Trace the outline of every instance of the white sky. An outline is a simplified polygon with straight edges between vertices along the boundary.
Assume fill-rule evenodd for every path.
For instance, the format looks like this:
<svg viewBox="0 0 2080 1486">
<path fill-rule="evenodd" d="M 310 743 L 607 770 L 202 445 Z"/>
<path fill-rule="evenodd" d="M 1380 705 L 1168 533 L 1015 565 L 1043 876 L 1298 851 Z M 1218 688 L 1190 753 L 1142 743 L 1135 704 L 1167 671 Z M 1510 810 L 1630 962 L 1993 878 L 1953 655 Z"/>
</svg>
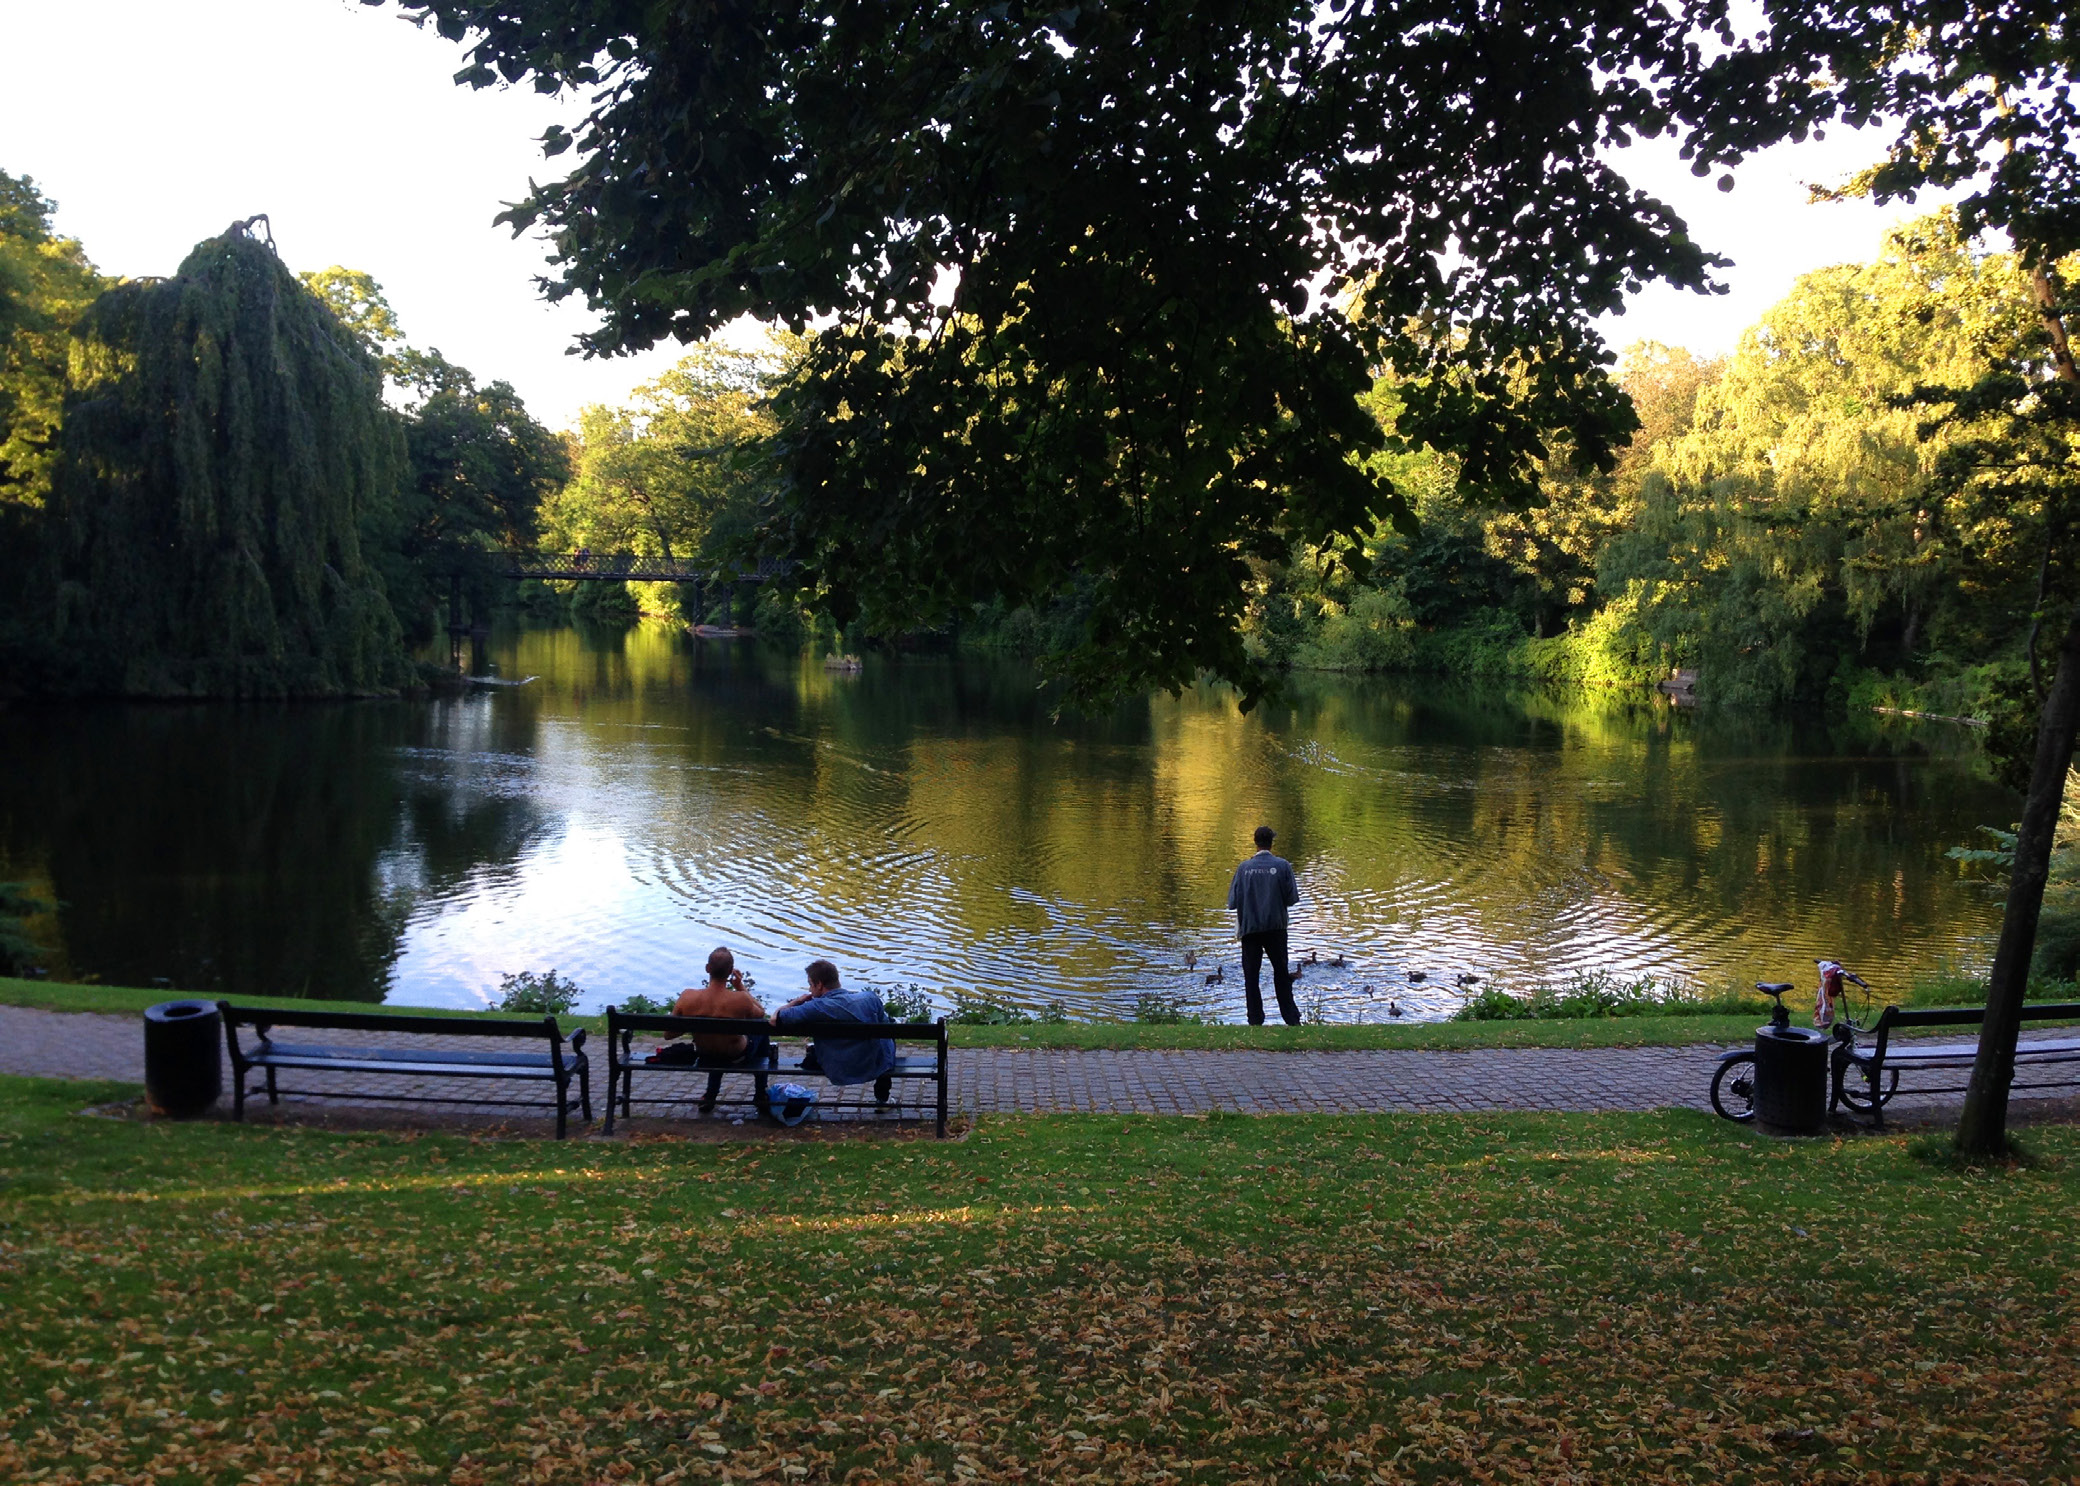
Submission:
<svg viewBox="0 0 2080 1486">
<path fill-rule="evenodd" d="M 383 284 L 409 339 L 467 366 L 482 379 L 509 379 L 545 423 L 566 427 L 586 402 L 617 401 L 676 361 L 681 349 L 670 345 L 631 359 L 587 360 L 563 353 L 590 319 L 581 305 L 547 306 L 531 282 L 544 266 L 541 245 L 491 225 L 502 204 L 524 193 L 528 177 L 553 174 L 534 141 L 545 125 L 576 110 L 525 90 L 470 91 L 449 81 L 462 62 L 461 49 L 403 21 L 396 10 L 341 0 L 0 0 L 0 170 L 29 175 L 59 204 L 58 229 L 82 240 L 97 266 L 120 275 L 170 274 L 195 242 L 250 214 L 268 212 L 282 258 L 297 271 L 338 263 L 367 271 Z M 1842 134 L 1819 144 L 1776 151 L 1744 166 L 1730 195 L 1692 178 L 1667 146 L 1640 146 L 1626 155 L 1637 182 L 1685 214 L 1698 241 L 1735 259 L 1728 295 L 1711 299 L 1651 289 L 1608 330 L 1616 346 L 1647 337 L 1718 353 L 1803 271 L 1870 256 L 1884 227 L 1917 209 L 1804 205 L 1804 180 L 1832 181 L 1866 163 L 1878 145 Z"/>
</svg>

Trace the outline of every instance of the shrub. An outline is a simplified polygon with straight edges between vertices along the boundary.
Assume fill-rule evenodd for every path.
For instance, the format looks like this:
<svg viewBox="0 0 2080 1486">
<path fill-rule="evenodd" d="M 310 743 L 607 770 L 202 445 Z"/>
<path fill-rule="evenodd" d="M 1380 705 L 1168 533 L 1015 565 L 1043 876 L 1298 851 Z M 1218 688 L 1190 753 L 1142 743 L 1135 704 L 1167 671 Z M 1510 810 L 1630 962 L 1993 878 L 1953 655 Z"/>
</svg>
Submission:
<svg viewBox="0 0 2080 1486">
<path fill-rule="evenodd" d="M 637 993 L 622 997 L 617 1004 L 618 1010 L 631 1014 L 656 1015 L 671 1014 L 677 998 L 667 1000 Z"/>
<path fill-rule="evenodd" d="M 576 983 L 561 977 L 552 969 L 546 973 L 522 972 L 501 976 L 497 1009 L 508 1012 L 557 1015 L 568 1012 L 584 993 Z"/>
<path fill-rule="evenodd" d="M 1405 598 L 1398 585 L 1390 589 L 1360 588 L 1347 607 L 1325 615 L 1317 633 L 1293 649 L 1293 664 L 1304 669 L 1353 672 L 1405 669 L 1414 655 L 1414 627 Z"/>
<path fill-rule="evenodd" d="M 971 1025 L 994 1026 L 1028 1025 L 1035 1020 L 1030 1013 L 957 991 L 953 995 L 954 1009 L 948 1018 L 949 1022 Z"/>
<path fill-rule="evenodd" d="M 1462 1021 L 1595 1019 L 1628 1016 L 1709 1014 L 1755 1010 L 1763 1006 L 1760 996 L 1730 992 L 1713 996 L 1677 982 L 1645 978 L 1625 982 L 1605 973 L 1578 976 L 1563 989 L 1542 985 L 1521 996 L 1497 986 L 1485 987 L 1461 1006 L 1452 1019 Z"/>
<path fill-rule="evenodd" d="M 1132 1019 L 1135 1023 L 1149 1025 L 1204 1025 L 1210 1020 L 1205 1014 L 1189 1005 L 1181 995 L 1158 992 L 1144 992 L 1136 997 Z"/>
<path fill-rule="evenodd" d="M 891 1020 L 901 1023 L 925 1023 L 933 1020 L 934 1006 L 932 998 L 916 982 L 901 986 L 885 988 L 869 986 L 878 995 Z"/>
<path fill-rule="evenodd" d="M 54 905 L 35 897 L 21 883 L 0 883 L 0 971 L 12 974 L 19 973 L 37 964 L 41 957 L 41 950 L 26 932 L 24 924 L 27 919 L 39 914 L 54 911 Z"/>
</svg>

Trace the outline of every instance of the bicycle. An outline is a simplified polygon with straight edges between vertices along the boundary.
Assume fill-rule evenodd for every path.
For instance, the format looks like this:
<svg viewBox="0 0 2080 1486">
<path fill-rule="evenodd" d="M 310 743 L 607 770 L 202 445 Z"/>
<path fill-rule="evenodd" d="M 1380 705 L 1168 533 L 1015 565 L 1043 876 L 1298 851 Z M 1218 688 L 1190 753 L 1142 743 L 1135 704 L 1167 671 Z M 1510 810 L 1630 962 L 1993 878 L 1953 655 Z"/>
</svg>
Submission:
<svg viewBox="0 0 2080 1486">
<path fill-rule="evenodd" d="M 1830 1058 L 1831 1106 L 1844 1103 L 1860 1115 L 1870 1113 L 1874 1103 L 1871 1091 L 1844 1078 L 1854 1047 L 1856 1034 L 1867 1030 L 1874 996 L 1867 982 L 1833 961 L 1817 961 L 1821 982 L 1816 998 L 1815 1023 L 1831 1033 L 1835 1045 Z M 1755 1051 L 1746 1048 L 1722 1054 L 1710 1085 L 1710 1099 L 1716 1114 L 1735 1123 L 1751 1123 L 1755 1117 Z M 1791 1017 L 1781 998 L 1795 988 L 1792 983 L 1757 983 L 1755 989 L 1774 1000 L 1768 1026 L 1774 1031 L 1789 1030 Z M 1865 992 L 1860 1016 L 1849 1016 L 1844 981 L 1853 983 Z M 1878 1092 L 1874 1105 L 1881 1109 L 1897 1093 L 1898 1069 L 1887 1069 L 1887 1085 Z"/>
</svg>

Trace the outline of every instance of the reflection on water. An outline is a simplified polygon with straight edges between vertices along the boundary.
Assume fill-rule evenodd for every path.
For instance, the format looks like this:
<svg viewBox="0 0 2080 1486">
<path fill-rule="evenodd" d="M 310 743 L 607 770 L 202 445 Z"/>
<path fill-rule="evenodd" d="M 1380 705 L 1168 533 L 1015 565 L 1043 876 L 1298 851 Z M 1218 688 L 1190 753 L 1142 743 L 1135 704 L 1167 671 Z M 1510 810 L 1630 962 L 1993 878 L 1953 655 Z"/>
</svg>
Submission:
<svg viewBox="0 0 2080 1486">
<path fill-rule="evenodd" d="M 589 1004 L 683 986 L 713 943 L 735 946 L 768 995 L 795 987 L 806 959 L 827 954 L 855 981 L 913 982 L 1036 1006 L 1057 997 L 1081 1014 L 1120 1014 L 1142 990 L 1189 992 L 1211 1010 L 1237 1017 L 1241 994 L 1224 886 L 1258 821 L 1274 824 L 1303 884 L 1294 942 L 1349 961 L 1301 982 L 1338 1019 L 1383 1016 L 1390 995 L 1419 1016 L 1449 1012 L 1462 974 L 1519 986 L 1593 970 L 1724 981 L 1807 977 L 1814 957 L 1840 955 L 1885 987 L 1937 966 L 1978 964 L 1998 907 L 1943 859 L 1943 849 L 2015 814 L 2013 798 L 1975 777 L 1965 736 L 1931 727 L 1753 725 L 1678 714 L 1657 701 L 1475 692 L 1456 682 L 1300 680 L 1286 704 L 1245 718 L 1213 687 L 1056 722 L 1023 668 L 971 661 L 871 659 L 863 675 L 650 627 L 624 633 L 518 630 L 491 643 L 498 674 L 535 681 L 440 701 L 342 706 L 19 710 L 0 718 L 0 878 L 23 878 L 66 905 L 53 926 L 54 972 L 128 982 L 475 1005 L 506 970 L 557 968 L 589 989 Z"/>
</svg>

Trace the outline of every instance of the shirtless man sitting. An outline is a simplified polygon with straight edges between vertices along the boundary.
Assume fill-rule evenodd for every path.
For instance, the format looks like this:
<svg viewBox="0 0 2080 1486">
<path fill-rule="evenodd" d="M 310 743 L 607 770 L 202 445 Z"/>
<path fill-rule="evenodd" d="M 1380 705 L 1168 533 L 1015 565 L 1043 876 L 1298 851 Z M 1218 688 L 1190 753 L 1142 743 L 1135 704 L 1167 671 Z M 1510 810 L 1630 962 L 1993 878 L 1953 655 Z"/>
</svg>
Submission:
<svg viewBox="0 0 2080 1486">
<path fill-rule="evenodd" d="M 735 968 L 733 954 L 724 946 L 712 951 L 706 962 L 707 985 L 684 989 L 674 1005 L 673 1015 L 765 1021 L 765 1008 L 746 990 L 742 973 Z M 741 1034 L 696 1033 L 692 1040 L 706 1062 L 742 1062 L 752 1050 L 751 1040 Z M 761 1034 L 757 1053 L 763 1057 L 766 1038 Z"/>
</svg>

